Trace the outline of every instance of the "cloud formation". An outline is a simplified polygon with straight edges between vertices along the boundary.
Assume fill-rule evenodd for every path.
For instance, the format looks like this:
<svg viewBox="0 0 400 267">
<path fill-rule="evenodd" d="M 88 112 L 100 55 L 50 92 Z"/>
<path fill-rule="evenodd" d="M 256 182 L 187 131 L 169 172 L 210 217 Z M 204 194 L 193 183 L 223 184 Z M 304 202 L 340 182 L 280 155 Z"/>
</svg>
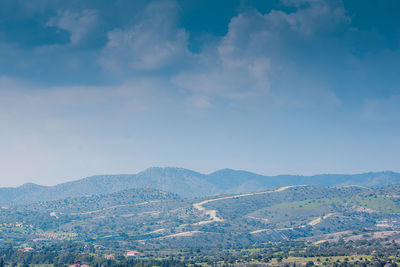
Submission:
<svg viewBox="0 0 400 267">
<path fill-rule="evenodd" d="M 230 21 L 227 33 L 215 47 L 204 51 L 198 57 L 198 61 L 192 70 L 184 71 L 172 78 L 173 82 L 179 87 L 197 94 L 214 97 L 215 96 L 236 99 L 267 95 L 276 97 L 276 101 L 282 105 L 283 100 L 298 96 L 296 102 L 303 102 L 295 107 L 306 106 L 311 102 L 305 98 L 315 96 L 322 102 L 335 105 L 341 101 L 325 85 L 318 89 L 316 81 L 308 86 L 303 84 L 303 80 L 312 80 L 311 77 L 305 79 L 299 77 L 310 75 L 302 70 L 301 61 L 297 62 L 292 52 L 295 43 L 313 42 L 316 34 L 327 34 L 335 31 L 349 21 L 342 6 L 338 0 L 329 2 L 316 0 L 310 1 L 284 1 L 285 5 L 298 7 L 295 12 L 289 13 L 278 10 L 273 10 L 268 13 L 263 14 L 256 10 L 250 10 L 239 14 Z M 288 83 L 284 79 L 299 79 Z M 294 101 L 290 101 L 286 104 L 293 104 Z"/>
<path fill-rule="evenodd" d="M 188 1 L 73 0 L 69 1 L 38 0 L 34 2 L 5 0 L 0 13 L 3 22 L 0 27 L 0 159 L 8 167 L 0 170 L 0 177 L 17 177 L 14 183 L 30 180 L 31 176 L 47 178 L 46 184 L 55 177 L 77 178 L 97 173 L 134 172 L 152 165 L 177 165 L 205 171 L 223 167 L 248 168 L 266 173 L 307 173 L 354 170 L 371 170 L 370 166 L 389 169 L 399 150 L 398 136 L 400 115 L 398 76 L 400 52 L 397 13 L 390 13 L 392 5 L 380 11 L 381 17 L 370 16 L 377 8 L 375 4 L 335 0 L 302 0 L 258 1 L 225 1 L 223 5 L 204 6 Z M 364 162 L 365 155 L 380 154 L 382 146 L 393 149 L 379 159 L 373 156 Z M 374 143 L 373 151 L 366 153 L 365 147 L 371 148 Z"/>
<path fill-rule="evenodd" d="M 166 1 L 162 2 L 150 3 L 145 9 L 139 19 L 134 25 L 127 28 L 119 29 L 115 29 L 107 33 L 108 41 L 102 52 L 101 65 L 111 70 L 119 72 L 125 69 L 142 70 L 148 71 L 161 69 L 168 66 L 179 63 L 180 60 L 184 60 L 189 54 L 188 47 L 188 35 L 185 30 L 177 26 L 178 6 L 176 2 L 169 2 Z"/>
<path fill-rule="evenodd" d="M 338 28 L 345 26 L 350 21 L 350 17 L 346 13 L 342 1 L 336 0 L 324 1 L 326 0 L 282 0 L 281 2 L 287 6 L 299 8 L 294 13 L 286 13 L 282 11 L 271 11 L 268 15 L 264 16 L 265 20 L 269 22 L 269 25 L 276 30 L 282 29 L 280 30 L 290 29 L 291 31 L 300 33 L 304 35 L 324 34 L 334 32 L 338 30 Z"/>
<path fill-rule="evenodd" d="M 96 25 L 98 21 L 98 15 L 96 10 L 87 9 L 80 12 L 73 12 L 69 10 L 65 10 L 59 11 L 57 16 L 52 18 L 47 22 L 46 26 L 51 27 L 57 27 L 61 29 L 69 32 L 70 36 L 70 44 L 75 45 L 79 44 Z"/>
</svg>

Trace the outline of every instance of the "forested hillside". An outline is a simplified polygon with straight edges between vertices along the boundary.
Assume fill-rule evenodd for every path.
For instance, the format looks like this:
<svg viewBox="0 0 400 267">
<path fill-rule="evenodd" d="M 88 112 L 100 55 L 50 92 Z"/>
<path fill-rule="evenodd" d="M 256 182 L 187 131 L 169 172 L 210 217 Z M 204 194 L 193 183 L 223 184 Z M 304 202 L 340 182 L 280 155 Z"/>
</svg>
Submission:
<svg viewBox="0 0 400 267">
<path fill-rule="evenodd" d="M 384 242 L 394 249 L 400 240 L 400 187 L 396 185 L 378 188 L 367 188 L 359 186 L 347 186 L 333 187 L 297 185 L 245 193 L 218 195 L 194 198 L 182 198 L 175 194 L 149 188 L 124 190 L 108 194 L 76 197 L 30 204 L 3 206 L 0 211 L 0 245 L 19 261 L 25 254 L 16 254 L 10 246 L 20 248 L 22 252 L 27 245 L 30 250 L 47 253 L 44 248 L 65 246 L 66 242 L 71 242 L 70 247 L 76 244 L 90 250 L 92 255 L 102 255 L 107 252 L 122 256 L 126 251 L 134 249 L 151 259 L 156 255 L 163 260 L 175 255 L 190 256 L 194 262 L 220 259 L 255 260 L 260 256 L 264 261 L 286 257 L 319 255 L 326 257 L 334 255 L 339 256 L 351 253 L 378 253 L 377 244 Z M 347 243 L 352 245 L 347 249 L 343 248 Z M 387 249 L 379 253 L 388 253 Z"/>
<path fill-rule="evenodd" d="M 185 200 L 175 194 L 148 188 L 144 189 L 131 189 L 109 194 L 71 198 L 43 202 L 34 204 L 3 207 L 0 214 L 0 219 L 5 228 L 0 232 L 3 238 L 32 239 L 54 233 L 63 233 L 67 236 L 73 236 L 78 240 L 94 240 L 104 246 L 109 246 L 115 242 L 129 242 L 123 246 L 144 246 L 148 248 L 176 247 L 193 246 L 191 247 L 217 246 L 228 247 L 233 245 L 244 246 L 271 241 L 290 239 L 322 240 L 333 234 L 351 231 L 355 235 L 362 235 L 363 231 L 400 230 L 400 187 L 396 186 L 374 189 L 355 186 L 347 186 L 330 188 L 318 186 L 289 186 L 276 189 L 229 195 L 218 195 Z"/>
</svg>

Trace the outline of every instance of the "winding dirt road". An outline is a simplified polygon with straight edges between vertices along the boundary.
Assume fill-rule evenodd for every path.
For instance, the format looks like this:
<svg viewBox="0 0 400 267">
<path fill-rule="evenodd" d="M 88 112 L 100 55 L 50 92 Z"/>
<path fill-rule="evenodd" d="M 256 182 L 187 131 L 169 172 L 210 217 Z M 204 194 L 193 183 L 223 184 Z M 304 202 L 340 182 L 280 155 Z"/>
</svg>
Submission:
<svg viewBox="0 0 400 267">
<path fill-rule="evenodd" d="M 202 225 L 214 222 L 220 222 L 224 221 L 224 219 L 218 216 L 216 210 L 208 210 L 202 205 L 205 205 L 211 202 L 212 202 L 229 199 L 244 197 L 256 195 L 272 193 L 276 192 L 280 192 L 288 189 L 294 187 L 303 186 L 301 185 L 297 185 L 293 186 L 287 186 L 283 187 L 273 190 L 262 191 L 260 192 L 246 193 L 235 195 L 211 199 L 196 203 L 193 204 L 193 208 L 197 209 L 197 210 L 202 212 L 206 215 L 210 217 L 210 220 L 201 221 L 197 223 L 192 224 L 194 225 Z"/>
</svg>

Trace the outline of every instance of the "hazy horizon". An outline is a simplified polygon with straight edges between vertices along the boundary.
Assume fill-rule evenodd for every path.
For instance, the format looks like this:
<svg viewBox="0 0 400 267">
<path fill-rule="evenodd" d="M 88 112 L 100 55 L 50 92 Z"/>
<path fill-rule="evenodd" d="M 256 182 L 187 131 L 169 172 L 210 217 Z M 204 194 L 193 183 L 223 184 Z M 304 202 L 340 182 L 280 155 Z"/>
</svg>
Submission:
<svg viewBox="0 0 400 267">
<path fill-rule="evenodd" d="M 287 173 L 267 174 L 254 171 L 241 169 L 223 168 L 210 171 L 206 172 L 196 170 L 182 167 L 166 166 L 153 166 L 142 170 L 134 172 L 128 173 L 100 173 L 79 177 L 70 178 L 70 179 L 66 178 L 65 180 L 59 180 L 54 183 L 45 184 L 37 183 L 33 181 L 28 181 L 21 184 L 12 185 L 0 185 L 0 188 L 7 187 L 17 187 L 22 186 L 26 184 L 31 184 L 31 183 L 42 186 L 52 186 L 65 183 L 77 181 L 81 179 L 97 176 L 108 175 L 112 176 L 125 175 L 135 175 L 152 168 L 159 168 L 164 169 L 162 168 L 182 169 L 196 172 L 202 174 L 209 175 L 216 172 L 226 170 L 241 171 L 248 172 L 268 177 L 281 176 L 279 175 L 300 176 L 309 177 L 313 176 L 324 175 L 354 175 L 370 173 L 386 173 L 384 172 L 400 173 L 392 170 L 368 171 L 364 172 L 344 173 L 313 173 L 309 174 Z"/>
<path fill-rule="evenodd" d="M 327 0 L 221 1 L 198 0 L 132 1 L 124 0 L 115 2 L 82 0 L 78 1 L 38 0 L 33 2 L 6 0 L 1 2 L 0 53 L 0 186 L 16 186 L 29 182 L 52 185 L 98 174 L 121 173 L 137 173 L 151 166 L 176 166 L 207 173 L 223 168 L 239 169 L 266 175 L 289 174 L 310 175 L 324 173 L 350 174 L 389 170 L 400 173 L 400 92 L 398 71 L 400 67 L 400 21 L 398 14 L 400 2 L 393 0 L 384 2 Z"/>
</svg>

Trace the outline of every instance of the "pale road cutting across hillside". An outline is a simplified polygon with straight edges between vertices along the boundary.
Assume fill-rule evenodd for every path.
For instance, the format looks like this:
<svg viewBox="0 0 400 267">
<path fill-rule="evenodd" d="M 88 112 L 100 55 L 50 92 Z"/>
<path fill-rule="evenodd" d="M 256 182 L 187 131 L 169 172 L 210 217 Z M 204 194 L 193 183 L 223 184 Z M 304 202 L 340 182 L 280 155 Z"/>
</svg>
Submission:
<svg viewBox="0 0 400 267">
<path fill-rule="evenodd" d="M 315 218 L 306 224 L 298 226 L 297 228 L 304 228 L 308 225 L 310 226 L 314 226 L 320 223 L 325 219 L 336 214 L 337 213 L 330 213 L 322 217 L 319 217 Z M 256 234 L 269 231 L 280 231 L 293 230 L 296 228 L 292 227 L 290 227 L 288 228 L 269 229 L 262 229 L 250 232 L 250 234 Z"/>
<path fill-rule="evenodd" d="M 107 207 L 97 210 L 90 211 L 78 213 L 70 213 L 70 215 L 85 215 L 102 212 L 103 211 L 113 209 L 124 207 L 135 206 L 147 205 L 148 204 L 161 202 L 161 200 L 151 200 L 153 201 L 148 201 L 139 203 L 131 204 L 124 204 L 116 205 L 108 207 Z"/>
<path fill-rule="evenodd" d="M 197 223 L 192 224 L 195 225 L 202 225 L 214 222 L 220 222 L 224 221 L 224 219 L 220 217 L 217 216 L 217 211 L 215 210 L 207 210 L 203 205 L 213 202 L 223 200 L 237 198 L 250 196 L 264 194 L 272 193 L 276 192 L 280 192 L 293 187 L 305 186 L 303 185 L 296 185 L 292 186 L 286 186 L 273 190 L 263 191 L 259 192 L 247 193 L 229 196 L 212 199 L 206 200 L 198 203 L 194 203 L 193 206 L 196 209 L 203 212 L 203 213 L 211 218 L 210 220 L 201 221 Z"/>
<path fill-rule="evenodd" d="M 327 218 L 331 216 L 337 214 L 335 213 L 330 213 L 322 217 L 318 217 L 309 222 L 308 225 L 313 226 L 314 226 L 322 222 L 322 220 Z"/>
<path fill-rule="evenodd" d="M 185 237 L 192 236 L 196 234 L 203 233 L 200 231 L 189 231 L 185 232 L 182 232 L 169 235 L 160 237 L 156 239 L 161 239 L 177 237 Z"/>
</svg>

